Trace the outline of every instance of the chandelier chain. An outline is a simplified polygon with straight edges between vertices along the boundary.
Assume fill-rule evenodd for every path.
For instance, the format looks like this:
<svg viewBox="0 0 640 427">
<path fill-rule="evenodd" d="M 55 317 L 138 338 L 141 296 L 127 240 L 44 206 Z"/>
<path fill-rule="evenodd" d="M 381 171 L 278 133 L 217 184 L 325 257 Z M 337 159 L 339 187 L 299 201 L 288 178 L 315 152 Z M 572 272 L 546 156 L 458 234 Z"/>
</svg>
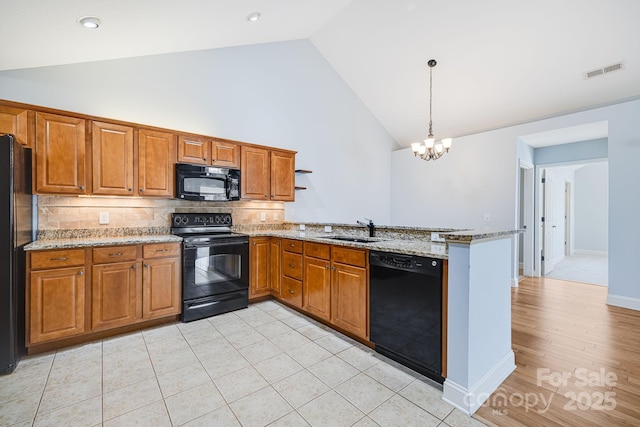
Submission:
<svg viewBox="0 0 640 427">
<path fill-rule="evenodd" d="M 429 85 L 429 130 L 428 137 L 433 137 L 432 126 L 432 76 L 433 66 L 429 65 L 430 74 Z"/>
</svg>

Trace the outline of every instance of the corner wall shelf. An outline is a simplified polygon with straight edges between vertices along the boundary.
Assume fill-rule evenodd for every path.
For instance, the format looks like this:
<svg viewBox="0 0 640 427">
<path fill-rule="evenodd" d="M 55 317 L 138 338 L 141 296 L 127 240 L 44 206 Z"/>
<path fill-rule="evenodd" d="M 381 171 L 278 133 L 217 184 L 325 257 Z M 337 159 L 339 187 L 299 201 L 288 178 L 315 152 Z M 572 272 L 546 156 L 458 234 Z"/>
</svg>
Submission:
<svg viewBox="0 0 640 427">
<path fill-rule="evenodd" d="M 313 172 L 311 170 L 301 169 L 296 169 L 295 172 L 297 174 L 309 174 Z M 300 186 L 295 186 L 294 189 L 297 190 L 306 190 L 307 188 L 308 187 Z"/>
</svg>

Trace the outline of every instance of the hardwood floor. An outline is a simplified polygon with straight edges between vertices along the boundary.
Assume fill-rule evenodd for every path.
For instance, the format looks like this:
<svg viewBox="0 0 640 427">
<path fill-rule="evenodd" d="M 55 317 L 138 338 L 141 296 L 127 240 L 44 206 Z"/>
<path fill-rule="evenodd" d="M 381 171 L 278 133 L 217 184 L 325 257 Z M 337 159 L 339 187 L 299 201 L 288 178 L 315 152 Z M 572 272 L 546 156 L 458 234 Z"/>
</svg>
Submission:
<svg viewBox="0 0 640 427">
<path fill-rule="evenodd" d="M 518 288 L 512 289 L 512 339 L 517 368 L 477 412 L 475 417 L 490 425 L 506 426 L 640 426 L 640 312 L 606 305 L 607 287 L 546 278 L 524 278 Z"/>
</svg>

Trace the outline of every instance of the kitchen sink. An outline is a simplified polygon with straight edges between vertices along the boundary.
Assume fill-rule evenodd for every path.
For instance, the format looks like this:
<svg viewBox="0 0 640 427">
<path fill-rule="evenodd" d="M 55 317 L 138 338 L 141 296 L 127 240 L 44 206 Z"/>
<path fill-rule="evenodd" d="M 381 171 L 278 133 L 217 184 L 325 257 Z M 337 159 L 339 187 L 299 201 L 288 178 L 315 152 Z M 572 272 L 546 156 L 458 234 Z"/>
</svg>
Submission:
<svg viewBox="0 0 640 427">
<path fill-rule="evenodd" d="M 330 237 L 323 237 L 327 239 L 343 241 L 361 243 L 373 243 L 381 241 L 383 241 L 383 239 L 372 238 L 366 237 L 362 237 L 342 236 L 334 236 Z"/>
</svg>

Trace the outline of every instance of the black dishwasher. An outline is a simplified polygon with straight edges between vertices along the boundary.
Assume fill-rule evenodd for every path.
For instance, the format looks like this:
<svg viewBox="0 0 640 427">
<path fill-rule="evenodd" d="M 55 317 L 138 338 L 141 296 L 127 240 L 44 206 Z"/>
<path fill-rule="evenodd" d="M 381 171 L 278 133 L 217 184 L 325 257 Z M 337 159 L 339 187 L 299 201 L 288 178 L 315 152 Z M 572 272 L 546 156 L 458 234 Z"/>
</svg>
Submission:
<svg viewBox="0 0 640 427">
<path fill-rule="evenodd" d="M 375 251 L 370 251 L 370 339 L 375 345 L 376 351 L 440 383 L 444 381 L 441 372 L 442 334 L 442 259 L 431 258 Z"/>
</svg>

